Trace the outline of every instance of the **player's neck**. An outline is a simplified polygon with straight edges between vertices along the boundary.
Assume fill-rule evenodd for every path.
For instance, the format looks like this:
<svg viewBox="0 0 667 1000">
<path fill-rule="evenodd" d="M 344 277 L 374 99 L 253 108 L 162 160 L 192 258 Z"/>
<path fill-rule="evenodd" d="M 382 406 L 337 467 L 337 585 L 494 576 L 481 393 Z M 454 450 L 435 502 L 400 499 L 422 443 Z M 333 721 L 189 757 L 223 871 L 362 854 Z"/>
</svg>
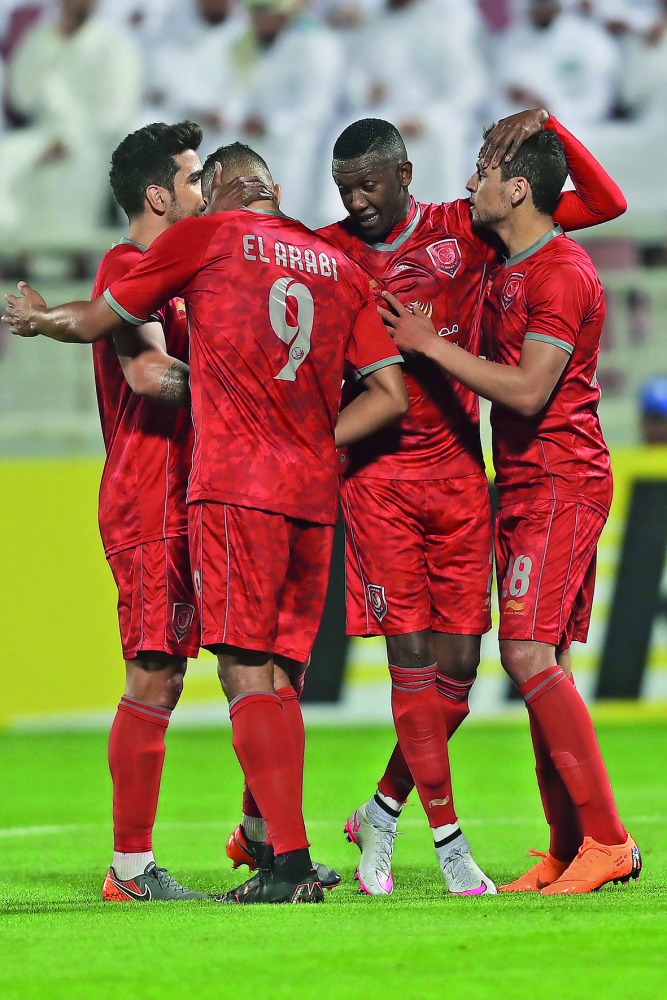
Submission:
<svg viewBox="0 0 667 1000">
<path fill-rule="evenodd" d="M 284 213 L 280 209 L 277 201 L 268 199 L 266 200 L 257 201 L 243 207 L 250 211 L 275 215 L 286 217 Z"/>
<path fill-rule="evenodd" d="M 170 226 L 165 221 L 164 217 L 157 217 L 153 216 L 147 217 L 142 216 L 130 222 L 128 229 L 127 237 L 133 242 L 148 248 L 156 238 Z"/>
<path fill-rule="evenodd" d="M 494 229 L 496 233 L 505 246 L 508 258 L 512 258 L 529 248 L 554 228 L 553 219 L 549 216 L 536 213 L 526 218 L 520 218 L 512 217 L 501 222 Z"/>
</svg>

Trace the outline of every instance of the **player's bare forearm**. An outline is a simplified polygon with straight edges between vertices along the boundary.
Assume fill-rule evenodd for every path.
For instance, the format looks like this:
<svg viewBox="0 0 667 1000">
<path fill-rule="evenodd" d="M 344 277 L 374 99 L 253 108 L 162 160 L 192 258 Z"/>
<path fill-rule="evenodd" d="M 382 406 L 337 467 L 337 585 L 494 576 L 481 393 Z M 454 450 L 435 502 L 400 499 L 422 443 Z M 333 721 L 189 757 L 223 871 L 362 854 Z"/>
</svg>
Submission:
<svg viewBox="0 0 667 1000">
<path fill-rule="evenodd" d="M 364 380 L 364 391 L 342 410 L 338 418 L 335 429 L 335 439 L 336 447 L 345 447 L 370 435 L 403 416 L 407 411 L 409 402 L 404 378 L 399 364 L 392 364 L 373 373 Z"/>
<path fill-rule="evenodd" d="M 409 311 L 391 294 L 384 292 L 384 296 L 392 310 L 380 309 L 381 314 L 400 350 L 420 354 L 428 358 L 467 388 L 492 402 L 510 409 L 526 417 L 533 417 L 546 405 L 568 361 L 568 354 L 559 347 L 533 341 L 525 341 L 519 365 L 502 364 L 480 358 L 438 336 L 432 321 L 419 310 Z"/>
<path fill-rule="evenodd" d="M 6 294 L 5 313 L 2 318 L 7 324 L 12 334 L 23 337 L 33 337 L 41 335 L 54 340 L 70 343 L 90 343 L 110 335 L 125 324 L 102 297 L 91 301 L 72 302 L 49 309 L 40 294 L 24 282 L 18 282 L 19 295 Z"/>
</svg>

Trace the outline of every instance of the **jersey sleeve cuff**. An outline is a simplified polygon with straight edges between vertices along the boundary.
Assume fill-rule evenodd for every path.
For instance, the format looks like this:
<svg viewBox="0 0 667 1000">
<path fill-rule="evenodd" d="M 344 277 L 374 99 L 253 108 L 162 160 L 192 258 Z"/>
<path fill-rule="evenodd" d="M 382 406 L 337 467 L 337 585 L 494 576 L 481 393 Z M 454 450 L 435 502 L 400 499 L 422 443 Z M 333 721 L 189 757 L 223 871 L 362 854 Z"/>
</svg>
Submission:
<svg viewBox="0 0 667 1000">
<path fill-rule="evenodd" d="M 372 373 L 381 369 L 396 364 L 403 364 L 405 359 L 400 355 L 396 355 L 391 357 L 390 357 L 363 367 L 356 370 L 355 375 L 355 380 L 363 379 Z"/>
<path fill-rule="evenodd" d="M 530 332 L 526 333 L 524 340 L 528 340 L 547 343 L 557 347 L 565 351 L 568 355 L 572 355 L 574 348 L 572 344 L 554 337 L 544 334 Z"/>
<path fill-rule="evenodd" d="M 142 325 L 146 320 L 142 318 L 135 317 L 121 306 L 114 298 L 111 294 L 109 289 L 107 289 L 103 292 L 103 296 L 108 305 L 125 321 L 134 325 Z"/>
</svg>

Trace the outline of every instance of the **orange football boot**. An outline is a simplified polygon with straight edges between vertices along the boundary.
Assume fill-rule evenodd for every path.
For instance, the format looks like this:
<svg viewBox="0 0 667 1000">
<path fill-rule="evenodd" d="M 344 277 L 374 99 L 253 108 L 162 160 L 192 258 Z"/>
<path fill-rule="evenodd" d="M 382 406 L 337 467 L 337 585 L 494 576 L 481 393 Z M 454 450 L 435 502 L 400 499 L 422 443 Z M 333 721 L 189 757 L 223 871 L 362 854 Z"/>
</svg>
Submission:
<svg viewBox="0 0 667 1000">
<path fill-rule="evenodd" d="M 254 841 L 248 838 L 242 825 L 239 825 L 228 838 L 226 849 L 226 853 L 233 863 L 233 870 L 243 865 L 247 865 L 250 872 L 254 872 L 258 868 L 264 852 L 265 846 L 264 842 Z"/>
<path fill-rule="evenodd" d="M 634 840 L 628 835 L 624 844 L 608 846 L 598 843 L 590 837 L 585 837 L 576 857 L 563 874 L 555 881 L 541 891 L 541 895 L 580 894 L 595 891 L 610 882 L 627 884 L 631 878 L 638 879 L 642 868 L 641 854 Z"/>
<path fill-rule="evenodd" d="M 538 892 L 558 879 L 566 870 L 569 862 L 563 862 L 556 859 L 548 853 L 543 853 L 531 849 L 527 856 L 541 859 L 524 874 L 512 882 L 498 887 L 498 892 Z"/>
</svg>

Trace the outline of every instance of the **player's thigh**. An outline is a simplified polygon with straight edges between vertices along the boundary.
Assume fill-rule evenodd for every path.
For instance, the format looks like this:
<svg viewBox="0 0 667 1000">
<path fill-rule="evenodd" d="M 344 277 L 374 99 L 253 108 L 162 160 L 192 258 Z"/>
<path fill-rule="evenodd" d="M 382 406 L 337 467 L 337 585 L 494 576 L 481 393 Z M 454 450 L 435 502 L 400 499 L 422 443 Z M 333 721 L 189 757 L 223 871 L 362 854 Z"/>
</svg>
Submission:
<svg viewBox="0 0 667 1000">
<path fill-rule="evenodd" d="M 400 635 L 430 629 L 431 616 L 424 547 L 422 482 L 352 478 L 343 483 L 342 502 L 346 531 L 346 591 L 347 633 L 354 635 Z"/>
<path fill-rule="evenodd" d="M 288 520 L 282 515 L 226 504 L 198 502 L 189 506 L 189 534 L 193 575 L 200 608 L 203 647 L 217 646 L 222 644 L 243 649 L 273 652 L 277 631 L 280 600 L 290 561 L 290 544 Z"/>
<path fill-rule="evenodd" d="M 124 660 L 131 661 L 141 654 L 154 652 L 180 658 L 196 656 L 199 648 L 199 622 L 190 563 L 187 537 L 184 535 L 146 543 L 110 556 L 109 562 L 118 590 L 118 616 Z"/>
<path fill-rule="evenodd" d="M 426 559 L 433 631 L 455 635 L 481 635 L 491 628 L 491 586 L 493 563 L 493 544 L 488 482 L 484 473 L 425 483 L 424 505 L 427 516 Z"/>
<path fill-rule="evenodd" d="M 566 631 L 577 606 L 578 595 L 586 579 L 590 590 L 591 564 L 604 523 L 604 517 L 592 508 L 576 503 L 547 500 L 535 500 L 529 503 L 519 503 L 499 508 L 496 525 L 495 542 L 500 612 L 499 639 L 504 640 L 530 640 L 559 647 L 565 644 Z"/>
<path fill-rule="evenodd" d="M 293 520 L 290 524 L 290 555 L 289 564 L 279 604 L 278 629 L 274 650 L 283 659 L 278 662 L 290 668 L 290 680 L 302 673 L 308 660 L 318 632 L 324 608 L 329 582 L 334 529 L 330 526 L 315 524 Z"/>
</svg>

